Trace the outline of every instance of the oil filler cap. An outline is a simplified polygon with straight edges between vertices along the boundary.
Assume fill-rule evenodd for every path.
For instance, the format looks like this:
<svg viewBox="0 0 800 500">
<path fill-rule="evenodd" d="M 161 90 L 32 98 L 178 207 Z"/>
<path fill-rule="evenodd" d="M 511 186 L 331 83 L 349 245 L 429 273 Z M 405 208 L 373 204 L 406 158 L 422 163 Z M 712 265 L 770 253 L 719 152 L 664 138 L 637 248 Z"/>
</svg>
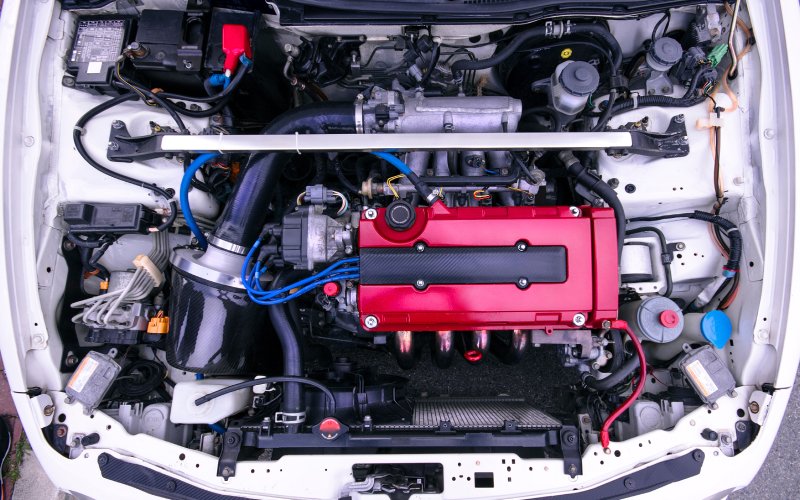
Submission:
<svg viewBox="0 0 800 500">
<path fill-rule="evenodd" d="M 412 227 L 416 218 L 415 208 L 408 202 L 401 200 L 395 200 L 389 204 L 385 211 L 385 219 L 388 226 L 397 231 L 404 231 Z"/>
</svg>

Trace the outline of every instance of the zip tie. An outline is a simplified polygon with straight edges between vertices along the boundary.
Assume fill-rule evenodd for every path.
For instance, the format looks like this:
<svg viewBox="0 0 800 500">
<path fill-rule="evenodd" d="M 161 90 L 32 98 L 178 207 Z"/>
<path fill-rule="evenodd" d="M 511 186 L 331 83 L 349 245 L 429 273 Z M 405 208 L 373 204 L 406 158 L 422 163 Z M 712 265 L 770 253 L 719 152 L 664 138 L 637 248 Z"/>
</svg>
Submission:
<svg viewBox="0 0 800 500">
<path fill-rule="evenodd" d="M 81 136 L 85 135 L 85 128 L 75 125 L 73 130 L 77 130 L 80 134 Z"/>
<path fill-rule="evenodd" d="M 638 93 L 633 93 L 632 95 L 633 105 L 633 109 L 637 109 L 638 107 Z"/>
<path fill-rule="evenodd" d="M 218 138 L 218 151 L 220 155 L 224 154 L 222 150 L 222 146 L 223 132 L 220 132 Z"/>
<path fill-rule="evenodd" d="M 296 152 L 299 156 L 300 155 L 302 154 L 299 147 L 299 132 L 296 131 L 295 134 L 295 142 Z"/>
</svg>

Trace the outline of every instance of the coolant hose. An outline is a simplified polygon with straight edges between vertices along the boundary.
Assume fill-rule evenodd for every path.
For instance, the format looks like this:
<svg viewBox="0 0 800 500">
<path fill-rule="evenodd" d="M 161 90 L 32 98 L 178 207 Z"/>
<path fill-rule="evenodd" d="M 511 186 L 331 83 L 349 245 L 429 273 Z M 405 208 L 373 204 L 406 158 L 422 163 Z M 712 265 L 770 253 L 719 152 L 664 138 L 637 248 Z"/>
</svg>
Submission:
<svg viewBox="0 0 800 500">
<path fill-rule="evenodd" d="M 559 158 L 565 166 L 569 174 L 575 179 L 578 184 L 595 193 L 609 205 L 614 211 L 617 229 L 618 251 L 618 257 L 621 257 L 625 237 L 626 225 L 626 219 L 623 206 L 616 193 L 610 186 L 595 175 L 589 172 L 572 152 L 568 151 L 563 151 L 558 154 Z"/>
<path fill-rule="evenodd" d="M 255 154 L 251 156 L 213 232 L 214 237 L 229 243 L 250 248 L 257 238 L 265 221 L 266 214 L 285 163 L 293 153 L 281 152 Z M 341 102 L 320 102 L 299 107 L 282 114 L 261 133 L 272 135 L 282 135 L 300 133 L 355 133 L 355 111 L 353 103 Z"/>
<path fill-rule="evenodd" d="M 613 72 L 617 73 L 622 65 L 623 54 L 619 43 L 607 29 L 597 24 L 570 24 L 568 29 L 556 34 L 552 32 L 553 28 L 542 26 L 536 27 L 523 32 L 514 37 L 512 41 L 502 49 L 487 59 L 477 60 L 466 59 L 457 61 L 452 64 L 451 69 L 454 74 L 463 71 L 489 69 L 503 62 L 518 50 L 524 43 L 540 38 L 559 38 L 566 35 L 589 35 L 597 37 L 605 43 L 611 51 Z"/>
<path fill-rule="evenodd" d="M 283 361 L 283 375 L 291 377 L 303 377 L 303 354 L 297 335 L 291 323 L 286 304 L 268 306 L 269 317 L 281 345 Z M 282 408 L 283 413 L 298 414 L 305 410 L 305 404 L 303 398 L 303 389 L 302 384 L 293 382 L 286 382 L 284 389 Z M 284 272 L 277 275 L 272 285 L 272 289 L 277 289 L 287 285 L 289 274 Z"/>
<path fill-rule="evenodd" d="M 599 380 L 585 371 L 582 376 L 582 382 L 585 386 L 597 391 L 606 391 L 611 389 L 620 384 L 640 366 L 640 362 L 636 355 L 627 359 L 618 370 L 614 371 L 608 376 Z M 621 351 L 618 355 L 622 355 Z"/>
</svg>

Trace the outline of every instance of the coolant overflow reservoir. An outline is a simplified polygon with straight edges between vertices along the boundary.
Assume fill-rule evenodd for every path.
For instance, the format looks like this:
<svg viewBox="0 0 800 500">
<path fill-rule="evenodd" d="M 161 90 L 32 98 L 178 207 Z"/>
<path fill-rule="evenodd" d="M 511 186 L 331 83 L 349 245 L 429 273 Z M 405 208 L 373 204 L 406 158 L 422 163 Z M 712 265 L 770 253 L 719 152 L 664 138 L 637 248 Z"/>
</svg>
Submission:
<svg viewBox="0 0 800 500">
<path fill-rule="evenodd" d="M 620 318 L 626 320 L 638 337 L 642 340 L 658 343 L 668 343 L 678 338 L 684 328 L 684 319 L 681 309 L 671 300 L 665 297 L 651 297 L 643 300 L 635 301 L 622 305 L 620 309 Z"/>
</svg>

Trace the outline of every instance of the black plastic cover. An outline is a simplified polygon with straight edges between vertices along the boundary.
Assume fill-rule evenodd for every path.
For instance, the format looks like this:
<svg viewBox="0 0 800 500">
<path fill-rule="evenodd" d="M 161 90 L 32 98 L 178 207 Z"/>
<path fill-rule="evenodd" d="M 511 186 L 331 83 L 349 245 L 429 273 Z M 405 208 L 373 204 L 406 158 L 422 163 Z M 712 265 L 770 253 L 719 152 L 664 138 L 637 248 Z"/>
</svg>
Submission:
<svg viewBox="0 0 800 500">
<path fill-rule="evenodd" d="M 360 284 L 365 285 L 416 285 L 420 279 L 426 286 L 432 284 L 481 284 L 520 283 L 520 279 L 525 279 L 525 285 L 532 283 L 563 283 L 567 277 L 566 248 L 559 246 L 529 246 L 523 252 L 514 247 L 430 247 L 421 252 L 414 248 L 362 248 L 360 252 Z"/>
<path fill-rule="evenodd" d="M 65 223 L 69 226 L 69 232 L 76 234 L 131 234 L 135 233 L 148 234 L 151 227 L 155 227 L 161 224 L 161 217 L 152 210 L 140 204 L 83 203 L 69 203 L 64 206 L 63 218 Z"/>
<path fill-rule="evenodd" d="M 67 61 L 67 71 L 72 77 L 63 80 L 64 84 L 70 86 L 93 93 L 117 93 L 111 85 L 112 75 L 117 59 L 129 41 L 133 20 L 131 16 L 107 15 L 100 16 L 85 16 L 79 17 L 71 51 Z"/>
</svg>

